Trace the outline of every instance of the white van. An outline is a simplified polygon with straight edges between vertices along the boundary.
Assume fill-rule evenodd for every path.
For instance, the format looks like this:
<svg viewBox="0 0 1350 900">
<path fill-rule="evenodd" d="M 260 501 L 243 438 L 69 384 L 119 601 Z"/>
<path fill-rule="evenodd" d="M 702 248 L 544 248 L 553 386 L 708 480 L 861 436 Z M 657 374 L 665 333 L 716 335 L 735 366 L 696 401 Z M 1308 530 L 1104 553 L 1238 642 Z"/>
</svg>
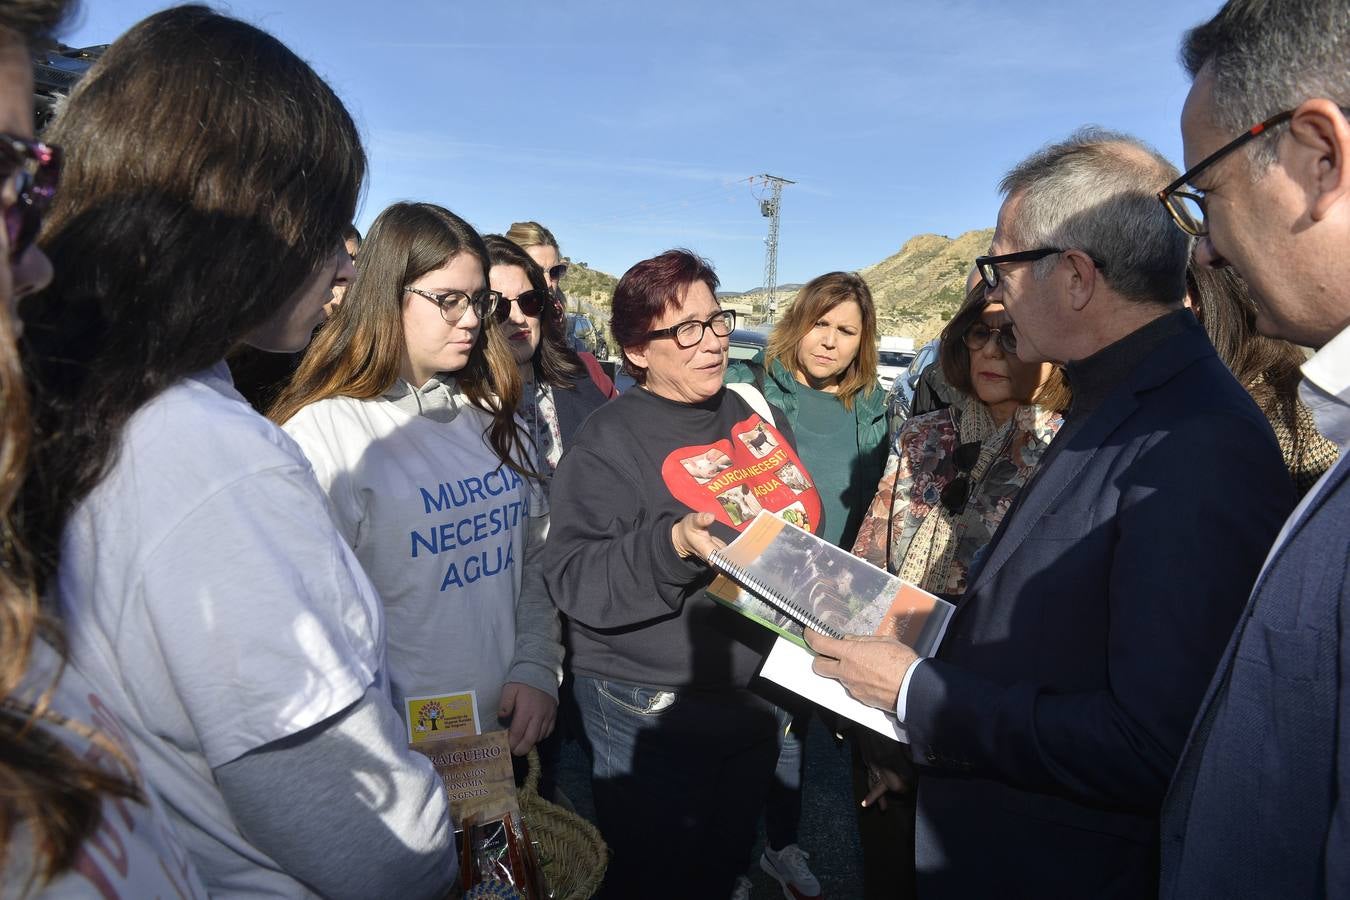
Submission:
<svg viewBox="0 0 1350 900">
<path fill-rule="evenodd" d="M 881 337 L 878 349 L 878 380 L 882 389 L 889 390 L 896 377 L 904 373 L 915 355 L 915 338 L 887 335 Z"/>
</svg>

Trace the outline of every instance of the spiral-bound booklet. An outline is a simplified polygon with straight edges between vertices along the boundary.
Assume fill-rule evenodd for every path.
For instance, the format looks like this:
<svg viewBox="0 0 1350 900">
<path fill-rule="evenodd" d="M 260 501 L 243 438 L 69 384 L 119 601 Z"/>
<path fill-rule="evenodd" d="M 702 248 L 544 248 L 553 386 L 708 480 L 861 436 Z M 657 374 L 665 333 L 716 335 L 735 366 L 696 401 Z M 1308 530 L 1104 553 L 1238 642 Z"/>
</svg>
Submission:
<svg viewBox="0 0 1350 900">
<path fill-rule="evenodd" d="M 897 638 L 924 657 L 936 652 L 954 608 L 951 604 L 766 511 L 761 511 L 750 525 L 727 547 L 714 553 L 710 561 L 721 573 L 706 591 L 713 598 L 804 647 L 803 624 L 831 636 L 884 634 Z"/>
</svg>

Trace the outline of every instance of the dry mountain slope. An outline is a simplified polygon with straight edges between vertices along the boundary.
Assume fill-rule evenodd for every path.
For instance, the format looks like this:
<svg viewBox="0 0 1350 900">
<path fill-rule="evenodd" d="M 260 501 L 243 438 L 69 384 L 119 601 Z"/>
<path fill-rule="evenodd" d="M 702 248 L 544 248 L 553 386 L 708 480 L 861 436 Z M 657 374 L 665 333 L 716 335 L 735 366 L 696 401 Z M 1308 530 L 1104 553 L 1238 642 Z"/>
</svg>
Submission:
<svg viewBox="0 0 1350 900">
<path fill-rule="evenodd" d="M 908 335 L 920 340 L 936 337 L 943 325 L 957 311 L 964 294 L 964 284 L 976 256 L 986 253 L 992 236 L 992 228 L 968 232 L 954 239 L 932 234 L 919 235 L 906 242 L 896 254 L 859 272 L 873 291 L 882 333 Z"/>
<path fill-rule="evenodd" d="M 986 252 L 993 233 L 991 228 L 967 232 L 954 239 L 934 234 L 924 234 L 910 238 L 894 255 L 859 271 L 872 290 L 878 311 L 880 333 L 911 336 L 921 342 L 935 337 L 960 304 L 964 291 L 964 283 L 976 257 Z M 575 308 L 585 308 L 607 321 L 616 277 L 588 268 L 584 263 L 574 262 L 562 286 Z M 758 317 L 764 314 L 764 293 L 761 289 L 731 298 L 737 304 L 752 304 Z M 780 314 L 792 300 L 794 292 L 780 292 Z"/>
</svg>

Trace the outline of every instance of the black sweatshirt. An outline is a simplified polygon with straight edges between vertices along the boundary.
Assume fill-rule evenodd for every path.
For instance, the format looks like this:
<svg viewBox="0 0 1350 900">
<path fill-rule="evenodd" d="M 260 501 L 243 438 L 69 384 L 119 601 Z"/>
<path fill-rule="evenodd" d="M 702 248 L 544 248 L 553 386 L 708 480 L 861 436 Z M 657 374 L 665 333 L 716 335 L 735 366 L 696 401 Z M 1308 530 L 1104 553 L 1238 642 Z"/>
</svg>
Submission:
<svg viewBox="0 0 1350 900">
<path fill-rule="evenodd" d="M 795 504 L 816 531 L 821 512 L 815 489 L 793 490 L 805 479 L 777 476 L 787 465 L 807 474 L 792 446 L 792 433 L 781 411 L 773 410 L 777 427 L 764 423 L 740 396 L 726 389 L 701 404 L 683 404 L 634 388 L 591 414 L 556 470 L 550 498 L 551 528 L 544 554 L 545 579 L 556 606 L 571 619 L 572 669 L 578 674 L 669 689 L 688 687 L 722 689 L 747 686 L 774 635 L 706 597 L 703 591 L 713 572 L 699 559 L 678 557 L 670 535 L 675 522 L 692 511 L 710 511 L 718 516 L 711 532 L 730 543 L 761 506 L 773 512 Z"/>
</svg>

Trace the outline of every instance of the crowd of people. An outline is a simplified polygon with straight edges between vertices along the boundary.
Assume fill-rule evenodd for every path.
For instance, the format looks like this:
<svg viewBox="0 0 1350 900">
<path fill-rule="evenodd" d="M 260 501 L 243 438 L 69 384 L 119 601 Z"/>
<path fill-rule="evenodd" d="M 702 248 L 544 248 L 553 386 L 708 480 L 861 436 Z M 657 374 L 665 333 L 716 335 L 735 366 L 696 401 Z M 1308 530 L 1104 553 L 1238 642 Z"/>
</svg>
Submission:
<svg viewBox="0 0 1350 900">
<path fill-rule="evenodd" d="M 963 303 L 942 332 L 933 407 L 892 424 L 877 379 L 877 310 L 865 281 L 834 271 L 805 284 L 755 360 L 727 362 L 736 315 L 720 305 L 712 264 L 686 249 L 636 262 L 615 287 L 610 328 L 634 387 L 620 394 L 594 359 L 569 348 L 560 286 L 568 266 L 551 231 L 533 220 L 487 235 L 433 202 L 395 202 L 362 235 L 351 225 L 368 162 L 352 116 L 312 68 L 264 30 L 201 6 L 173 7 L 141 21 L 107 48 L 39 141 L 34 135 L 31 50 L 62 27 L 69 0 L 12 0 L 0 6 L 0 680 L 0 897 L 450 897 L 458 878 L 455 824 L 439 775 L 409 744 L 412 699 L 471 690 L 483 730 L 502 728 L 517 760 L 537 751 L 551 798 L 563 739 L 577 739 L 589 763 L 596 822 L 611 852 L 601 897 L 746 898 L 760 819 L 768 837 L 758 864 L 793 898 L 822 896 L 799 830 L 808 723 L 819 715 L 849 735 L 866 897 L 1350 897 L 1350 463 L 1350 68 L 1350 2 L 1233 0 L 1182 40 L 1193 84 L 1180 122 L 1188 172 L 1129 135 L 1085 127 L 1012 167 L 988 254 L 974 260 Z M 776 636 L 709 598 L 712 555 L 767 510 L 956 605 L 940 649 L 925 659 L 894 637 L 808 634 L 816 672 L 904 725 L 908 744 L 881 739 L 755 677 Z"/>
</svg>

